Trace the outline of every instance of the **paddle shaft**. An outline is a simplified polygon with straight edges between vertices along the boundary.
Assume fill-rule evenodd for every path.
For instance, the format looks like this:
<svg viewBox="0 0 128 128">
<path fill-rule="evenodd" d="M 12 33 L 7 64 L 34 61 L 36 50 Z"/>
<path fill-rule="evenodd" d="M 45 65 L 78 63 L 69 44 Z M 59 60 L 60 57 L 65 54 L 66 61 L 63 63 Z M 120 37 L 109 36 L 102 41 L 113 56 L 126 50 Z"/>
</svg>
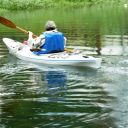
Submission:
<svg viewBox="0 0 128 128">
<path fill-rule="evenodd" d="M 17 29 L 27 34 L 29 34 L 29 32 L 24 29 L 17 26 L 16 27 Z"/>
</svg>

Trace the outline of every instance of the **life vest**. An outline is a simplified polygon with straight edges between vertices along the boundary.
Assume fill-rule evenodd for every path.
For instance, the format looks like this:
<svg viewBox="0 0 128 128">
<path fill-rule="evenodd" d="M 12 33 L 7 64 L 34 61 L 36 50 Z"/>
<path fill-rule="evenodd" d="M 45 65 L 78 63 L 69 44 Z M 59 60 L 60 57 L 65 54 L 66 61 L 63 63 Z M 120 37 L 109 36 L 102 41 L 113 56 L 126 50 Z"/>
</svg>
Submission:
<svg viewBox="0 0 128 128">
<path fill-rule="evenodd" d="M 38 55 L 42 54 L 46 54 L 51 53 L 60 52 L 64 51 L 64 38 L 63 33 L 59 32 L 52 32 L 50 33 L 43 33 L 43 34 L 45 37 L 45 42 L 43 46 L 41 46 L 41 50 L 40 50 L 36 52 L 33 52 Z"/>
</svg>

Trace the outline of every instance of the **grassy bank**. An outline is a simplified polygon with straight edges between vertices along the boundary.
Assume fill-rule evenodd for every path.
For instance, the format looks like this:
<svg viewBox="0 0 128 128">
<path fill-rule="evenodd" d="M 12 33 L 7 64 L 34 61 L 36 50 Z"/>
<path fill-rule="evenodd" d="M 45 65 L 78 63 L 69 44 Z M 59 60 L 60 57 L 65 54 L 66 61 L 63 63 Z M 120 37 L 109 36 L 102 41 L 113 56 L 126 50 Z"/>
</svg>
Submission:
<svg viewBox="0 0 128 128">
<path fill-rule="evenodd" d="M 99 5 L 112 5 L 123 4 L 128 3 L 126 0 L 0 0 L 0 8 L 4 9 L 13 10 L 17 10 L 28 9 L 26 10 L 33 9 L 43 8 L 56 7 L 73 7 L 75 8 L 88 6 Z"/>
</svg>

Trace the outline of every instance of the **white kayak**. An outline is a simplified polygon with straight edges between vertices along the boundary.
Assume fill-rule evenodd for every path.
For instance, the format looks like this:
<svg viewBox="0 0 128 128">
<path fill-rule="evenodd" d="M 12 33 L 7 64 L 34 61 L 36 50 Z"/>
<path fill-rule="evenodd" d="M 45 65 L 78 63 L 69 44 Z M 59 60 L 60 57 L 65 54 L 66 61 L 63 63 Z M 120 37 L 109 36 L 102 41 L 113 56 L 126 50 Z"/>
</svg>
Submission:
<svg viewBox="0 0 128 128">
<path fill-rule="evenodd" d="M 30 51 L 30 47 L 27 45 L 23 44 L 20 42 L 13 40 L 9 38 L 3 38 L 3 41 L 7 47 L 9 51 L 9 53 L 13 54 L 13 55 L 22 60 L 23 60 L 36 63 L 44 65 L 44 64 L 48 65 L 52 64 L 53 65 L 59 65 L 76 66 L 80 66 L 78 67 L 82 66 L 94 68 L 99 68 L 101 67 L 101 63 L 102 59 L 100 58 L 96 58 L 92 56 L 87 56 L 83 55 L 80 53 L 70 53 L 66 52 L 54 53 L 48 54 L 36 55 L 32 52 Z"/>
</svg>

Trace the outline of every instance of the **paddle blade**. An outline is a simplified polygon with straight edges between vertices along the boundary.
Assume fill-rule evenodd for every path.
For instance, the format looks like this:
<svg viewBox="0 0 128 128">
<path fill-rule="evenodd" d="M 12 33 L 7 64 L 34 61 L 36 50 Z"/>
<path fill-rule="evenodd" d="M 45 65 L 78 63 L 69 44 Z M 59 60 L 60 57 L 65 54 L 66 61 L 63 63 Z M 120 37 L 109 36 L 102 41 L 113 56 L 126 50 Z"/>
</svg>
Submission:
<svg viewBox="0 0 128 128">
<path fill-rule="evenodd" d="M 16 28 L 16 25 L 14 23 L 7 19 L 1 16 L 0 17 L 0 23 L 11 28 Z"/>
</svg>

